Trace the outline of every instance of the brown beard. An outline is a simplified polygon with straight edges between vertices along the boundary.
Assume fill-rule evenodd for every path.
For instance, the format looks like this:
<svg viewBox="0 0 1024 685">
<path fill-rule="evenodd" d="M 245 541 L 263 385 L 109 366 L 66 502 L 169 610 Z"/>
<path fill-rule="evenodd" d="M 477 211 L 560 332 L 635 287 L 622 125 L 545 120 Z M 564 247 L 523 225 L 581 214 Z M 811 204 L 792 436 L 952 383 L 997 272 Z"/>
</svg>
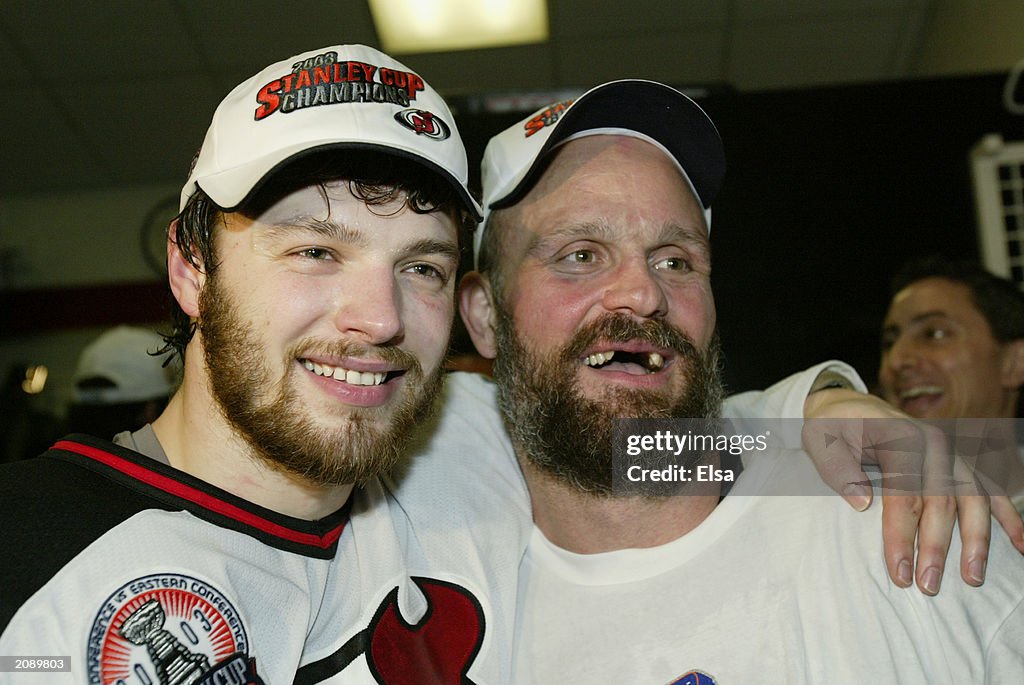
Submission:
<svg viewBox="0 0 1024 685">
<path fill-rule="evenodd" d="M 713 419 L 719 416 L 723 394 L 719 363 L 720 349 L 717 333 L 703 354 L 685 332 L 659 319 L 640 322 L 622 315 L 609 314 L 577 331 L 565 347 L 547 356 L 529 349 L 516 335 L 511 315 L 498 303 L 496 333 L 499 354 L 493 364 L 500 407 L 515 447 L 532 465 L 575 490 L 600 496 L 612 496 L 615 470 L 612 448 L 616 418 L 656 419 L 679 418 Z M 639 340 L 677 352 L 675 363 L 689 366 L 685 386 L 678 395 L 656 391 L 610 387 L 597 401 L 584 396 L 578 386 L 577 375 L 583 353 L 596 341 L 618 342 Z"/>
<path fill-rule="evenodd" d="M 408 352 L 394 347 L 365 347 L 342 341 L 327 343 L 304 339 L 287 352 L 285 375 L 275 381 L 262 346 L 250 323 L 242 316 L 233 297 L 215 276 L 210 276 L 201 292 L 199 302 L 199 324 L 212 393 L 224 418 L 267 466 L 299 477 L 319 487 L 362 482 L 390 470 L 401 457 L 416 423 L 430 417 L 443 382 L 443 364 L 426 377 L 418 360 Z M 336 411 L 347 415 L 347 421 L 334 430 L 323 426 L 309 404 L 304 404 L 295 387 L 293 374 L 298 367 L 297 360 L 315 352 L 334 357 L 355 356 L 371 357 L 404 366 L 402 396 L 394 408 L 364 408 L 338 404 Z"/>
</svg>

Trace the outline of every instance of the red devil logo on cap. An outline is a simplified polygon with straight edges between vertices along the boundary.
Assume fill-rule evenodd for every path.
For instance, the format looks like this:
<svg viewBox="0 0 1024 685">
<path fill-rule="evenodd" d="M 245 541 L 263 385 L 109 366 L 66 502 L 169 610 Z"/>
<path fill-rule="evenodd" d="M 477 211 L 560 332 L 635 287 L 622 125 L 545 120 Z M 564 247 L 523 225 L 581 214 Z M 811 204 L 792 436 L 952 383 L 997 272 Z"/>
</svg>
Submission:
<svg viewBox="0 0 1024 685">
<path fill-rule="evenodd" d="M 419 135 L 424 135 L 430 138 L 441 140 L 447 139 L 450 135 L 450 128 L 441 118 L 428 111 L 419 109 L 406 109 L 395 113 L 394 118 L 402 125 Z"/>
</svg>

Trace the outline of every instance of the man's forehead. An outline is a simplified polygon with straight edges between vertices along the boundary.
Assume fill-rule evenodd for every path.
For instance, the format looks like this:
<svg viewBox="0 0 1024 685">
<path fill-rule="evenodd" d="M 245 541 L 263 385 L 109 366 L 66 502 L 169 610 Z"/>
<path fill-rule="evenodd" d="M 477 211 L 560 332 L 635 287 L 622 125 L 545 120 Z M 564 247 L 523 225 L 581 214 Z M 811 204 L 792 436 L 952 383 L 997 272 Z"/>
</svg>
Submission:
<svg viewBox="0 0 1024 685">
<path fill-rule="evenodd" d="M 351 181 L 344 179 L 333 179 L 294 189 L 275 198 L 248 217 L 244 224 L 258 226 L 263 236 L 282 238 L 296 231 L 321 235 L 325 239 L 336 240 L 365 247 L 375 243 L 380 235 L 398 230 L 403 240 L 443 242 L 452 246 L 428 251 L 456 251 L 459 239 L 457 222 L 449 213 L 439 210 L 431 212 L 414 212 L 408 207 L 406 193 L 400 190 L 395 197 L 384 202 L 368 202 L 352 189 Z M 403 229 L 382 227 L 380 220 L 401 222 L 404 227 L 408 221 L 414 222 Z"/>
<path fill-rule="evenodd" d="M 569 138 L 554 149 L 550 155 L 552 160 L 542 176 L 550 173 L 551 167 L 563 166 L 573 164 L 580 166 L 592 159 L 599 157 L 603 154 L 607 156 L 613 153 L 630 158 L 660 158 L 666 165 L 676 169 L 681 178 L 685 178 L 685 173 L 675 158 L 662 145 L 647 137 L 639 134 L 631 135 L 620 133 L 598 133 L 590 131 Z"/>
<path fill-rule="evenodd" d="M 940 277 L 929 277 L 908 284 L 894 296 L 886 316 L 884 326 L 888 329 L 901 325 L 908 325 L 942 319 L 949 319 L 963 322 L 980 321 L 987 325 L 987 321 L 975 302 L 968 285 Z"/>
<path fill-rule="evenodd" d="M 674 157 L 658 143 L 640 135 L 632 136 L 617 134 L 590 134 L 570 138 L 551 153 L 546 167 L 534 185 L 525 195 L 521 202 L 527 202 L 558 191 L 561 186 L 605 173 L 614 174 L 621 163 L 635 161 L 649 165 L 649 169 L 679 183 L 681 188 L 699 208 L 700 201 L 689 179 Z"/>
<path fill-rule="evenodd" d="M 967 285 L 941 277 L 929 277 L 912 282 L 897 292 L 893 299 L 891 309 L 899 307 L 910 310 L 917 309 L 944 309 L 968 307 L 974 311 L 978 311 L 972 298 L 970 289 Z"/>
<path fill-rule="evenodd" d="M 261 220 L 276 224 L 286 224 L 298 219 L 313 217 L 326 218 L 331 199 L 342 200 L 353 197 L 346 181 L 334 179 L 329 181 L 308 185 L 288 191 L 275 198 L 260 214 Z"/>
</svg>

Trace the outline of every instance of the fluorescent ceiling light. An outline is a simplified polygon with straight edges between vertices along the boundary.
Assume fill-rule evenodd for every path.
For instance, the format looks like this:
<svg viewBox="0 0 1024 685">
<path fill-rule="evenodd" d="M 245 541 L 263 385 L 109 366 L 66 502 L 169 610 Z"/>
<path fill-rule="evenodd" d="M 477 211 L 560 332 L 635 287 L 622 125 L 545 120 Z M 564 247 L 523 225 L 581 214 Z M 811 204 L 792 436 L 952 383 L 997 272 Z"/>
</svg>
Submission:
<svg viewBox="0 0 1024 685">
<path fill-rule="evenodd" d="M 383 51 L 394 54 L 445 51 L 502 46 L 542 42 L 548 39 L 547 9 L 545 0 L 368 0 Z"/>
</svg>

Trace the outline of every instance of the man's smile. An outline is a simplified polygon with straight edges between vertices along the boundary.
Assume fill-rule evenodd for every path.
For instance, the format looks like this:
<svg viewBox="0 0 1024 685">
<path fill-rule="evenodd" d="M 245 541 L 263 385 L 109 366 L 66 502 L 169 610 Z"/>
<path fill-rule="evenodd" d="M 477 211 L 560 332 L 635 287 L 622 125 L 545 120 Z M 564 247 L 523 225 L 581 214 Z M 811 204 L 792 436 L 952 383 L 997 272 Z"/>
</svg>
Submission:
<svg viewBox="0 0 1024 685">
<path fill-rule="evenodd" d="M 360 371 L 353 369 L 347 369 L 341 366 L 333 366 L 326 364 L 314 362 L 308 359 L 303 359 L 302 362 L 306 369 L 313 372 L 317 375 L 327 377 L 353 385 L 370 386 L 380 385 L 393 376 L 392 373 L 404 373 L 402 372 L 380 372 Z"/>
<path fill-rule="evenodd" d="M 652 374 L 664 369 L 665 359 L 663 355 L 657 352 L 636 353 L 611 349 L 606 351 L 591 354 L 583 359 L 583 363 L 591 368 L 623 371 L 633 373 L 641 373 Z"/>
</svg>

